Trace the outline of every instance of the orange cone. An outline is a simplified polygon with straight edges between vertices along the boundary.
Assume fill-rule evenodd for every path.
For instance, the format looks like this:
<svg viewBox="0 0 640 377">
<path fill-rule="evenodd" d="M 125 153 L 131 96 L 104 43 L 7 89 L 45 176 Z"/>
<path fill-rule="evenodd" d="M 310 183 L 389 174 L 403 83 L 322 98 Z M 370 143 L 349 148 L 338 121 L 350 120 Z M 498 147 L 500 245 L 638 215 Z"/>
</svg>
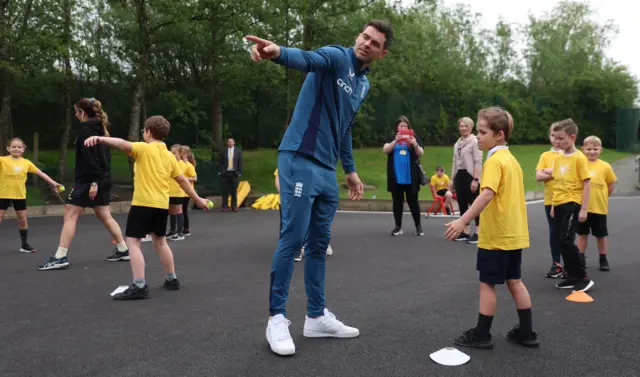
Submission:
<svg viewBox="0 0 640 377">
<path fill-rule="evenodd" d="M 593 302 L 595 300 L 585 292 L 577 291 L 575 291 L 568 296 L 567 295 L 566 300 L 574 302 L 583 303 Z"/>
</svg>

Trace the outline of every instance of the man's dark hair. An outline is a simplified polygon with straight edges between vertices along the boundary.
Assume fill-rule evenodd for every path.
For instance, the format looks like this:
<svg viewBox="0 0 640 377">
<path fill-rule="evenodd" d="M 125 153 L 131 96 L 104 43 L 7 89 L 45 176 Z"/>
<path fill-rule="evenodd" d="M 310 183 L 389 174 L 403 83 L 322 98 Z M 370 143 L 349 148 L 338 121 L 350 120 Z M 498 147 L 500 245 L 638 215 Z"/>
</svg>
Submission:
<svg viewBox="0 0 640 377">
<path fill-rule="evenodd" d="M 373 20 L 364 25 L 363 31 L 370 26 L 382 33 L 385 34 L 386 40 L 384 44 L 385 51 L 392 43 L 393 39 L 393 30 L 391 24 L 387 22 L 380 20 Z"/>
</svg>

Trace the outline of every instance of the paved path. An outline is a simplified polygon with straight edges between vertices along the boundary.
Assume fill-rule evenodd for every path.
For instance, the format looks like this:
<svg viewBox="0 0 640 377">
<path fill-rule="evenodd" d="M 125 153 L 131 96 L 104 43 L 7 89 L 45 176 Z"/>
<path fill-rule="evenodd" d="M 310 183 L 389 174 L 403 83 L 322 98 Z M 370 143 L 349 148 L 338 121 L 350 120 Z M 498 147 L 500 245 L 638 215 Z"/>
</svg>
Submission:
<svg viewBox="0 0 640 377">
<path fill-rule="evenodd" d="M 298 353 L 289 359 L 271 354 L 265 340 L 269 274 L 278 228 L 278 212 L 246 210 L 233 214 L 195 212 L 192 217 L 194 236 L 174 245 L 178 273 L 184 288 L 176 293 L 161 290 L 162 270 L 149 244 L 144 245 L 152 299 L 134 302 L 114 302 L 108 294 L 117 286 L 131 282 L 128 262 L 108 263 L 104 259 L 112 251 L 109 237 L 94 217 L 83 217 L 69 255 L 72 265 L 69 270 L 41 272 L 35 269 L 55 249 L 61 226 L 61 218 L 33 218 L 30 233 L 37 254 L 20 254 L 15 221 L 5 221 L 0 228 L 0 277 L 0 340 L 0 376 L 182 377 L 297 376 L 393 377 L 400 376 L 637 376 L 640 370 L 640 306 L 637 280 L 640 263 L 635 219 L 640 211 L 640 198 L 614 198 L 611 203 L 611 273 L 588 270 L 596 283 L 593 304 L 579 304 L 565 301 L 566 292 L 553 288 L 556 281 L 543 278 L 550 264 L 543 204 L 530 204 L 529 213 L 532 247 L 524 253 L 523 276 L 534 300 L 534 323 L 543 344 L 539 350 L 524 349 L 508 343 L 503 336 L 518 320 L 506 288 L 498 289 L 498 311 L 493 330 L 498 346 L 493 350 L 465 350 L 472 358 L 468 364 L 455 368 L 439 366 L 430 360 L 428 354 L 452 344 L 452 339 L 473 325 L 477 317 L 478 288 L 474 246 L 446 241 L 442 238 L 444 219 L 423 219 L 425 237 L 387 235 L 393 225 L 392 214 L 338 213 L 333 229 L 334 256 L 329 257 L 326 288 L 329 307 L 346 323 L 359 327 L 362 336 L 349 340 L 306 340 L 301 335 L 306 305 L 301 264 L 296 264 L 288 306 Z M 594 267 L 598 256 L 590 245 L 588 262 Z M 410 216 L 405 216 L 407 234 L 412 231 Z M 124 225 L 125 217 L 119 214 L 116 219 Z"/>
<path fill-rule="evenodd" d="M 612 166 L 617 177 L 618 181 L 614 190 L 614 193 L 636 193 L 640 194 L 640 190 L 638 189 L 639 177 L 639 172 L 636 171 L 637 165 L 635 161 L 636 156 L 632 156 L 612 163 Z"/>
</svg>

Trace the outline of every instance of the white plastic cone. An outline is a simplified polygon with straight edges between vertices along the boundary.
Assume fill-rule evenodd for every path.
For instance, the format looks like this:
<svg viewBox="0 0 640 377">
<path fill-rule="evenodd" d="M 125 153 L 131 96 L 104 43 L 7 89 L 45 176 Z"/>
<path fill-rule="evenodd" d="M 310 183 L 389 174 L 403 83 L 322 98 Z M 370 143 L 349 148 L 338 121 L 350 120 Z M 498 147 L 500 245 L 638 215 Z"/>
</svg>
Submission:
<svg viewBox="0 0 640 377">
<path fill-rule="evenodd" d="M 434 362 L 442 365 L 449 366 L 458 366 L 464 364 L 470 360 L 470 356 L 464 353 L 453 347 L 446 347 L 429 355 Z"/>
<path fill-rule="evenodd" d="M 117 288 L 110 294 L 112 297 L 119 293 L 123 292 L 129 287 L 125 285 L 121 286 L 120 286 Z"/>
</svg>

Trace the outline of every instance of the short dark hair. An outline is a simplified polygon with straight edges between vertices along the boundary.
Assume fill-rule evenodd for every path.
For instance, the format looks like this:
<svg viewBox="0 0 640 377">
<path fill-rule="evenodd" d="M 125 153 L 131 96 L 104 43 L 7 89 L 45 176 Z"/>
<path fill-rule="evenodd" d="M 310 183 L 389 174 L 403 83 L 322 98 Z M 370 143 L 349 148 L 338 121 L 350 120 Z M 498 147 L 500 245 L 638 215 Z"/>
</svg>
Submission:
<svg viewBox="0 0 640 377">
<path fill-rule="evenodd" d="M 366 24 L 362 30 L 363 31 L 370 26 L 374 28 L 385 35 L 386 39 L 384 45 L 385 51 L 392 44 L 393 38 L 393 31 L 392 26 L 390 23 L 380 20 L 371 20 Z"/>
<path fill-rule="evenodd" d="M 170 123 L 163 116 L 157 115 L 150 117 L 146 120 L 144 125 L 144 129 L 149 131 L 154 139 L 161 141 L 165 139 L 169 135 L 170 131 Z"/>
<path fill-rule="evenodd" d="M 436 167 L 436 171 L 442 170 L 443 171 L 444 171 L 444 167 L 441 165 L 437 165 Z"/>
<path fill-rule="evenodd" d="M 554 132 L 564 131 L 569 136 L 578 134 L 578 127 L 576 123 L 570 118 L 556 122 L 553 126 L 553 128 L 552 128 Z"/>
</svg>

